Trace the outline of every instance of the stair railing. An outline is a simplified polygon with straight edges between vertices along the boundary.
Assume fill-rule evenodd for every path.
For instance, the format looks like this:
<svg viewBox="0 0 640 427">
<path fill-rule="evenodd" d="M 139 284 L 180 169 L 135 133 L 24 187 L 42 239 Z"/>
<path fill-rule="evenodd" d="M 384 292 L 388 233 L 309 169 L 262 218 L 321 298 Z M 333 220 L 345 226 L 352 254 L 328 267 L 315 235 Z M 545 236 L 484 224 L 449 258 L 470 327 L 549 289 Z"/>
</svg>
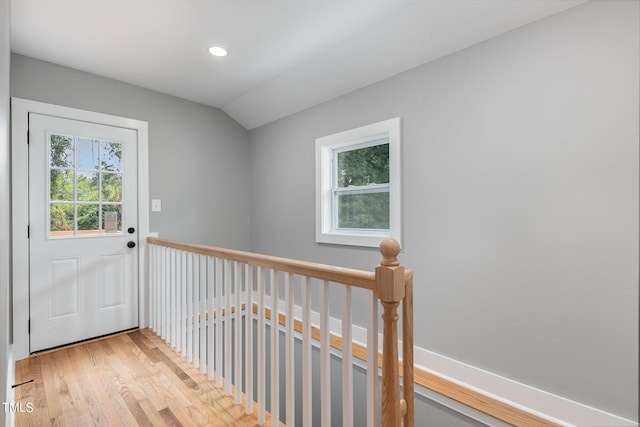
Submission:
<svg viewBox="0 0 640 427">
<path fill-rule="evenodd" d="M 370 426 L 413 426 L 413 274 L 398 263 L 399 243 L 387 238 L 380 246 L 382 260 L 375 273 L 208 246 L 190 244 L 149 237 L 149 300 L 151 329 L 203 373 L 238 404 L 244 403 L 246 414 L 257 412 L 257 422 L 264 425 L 266 418 L 266 384 L 268 371 L 270 380 L 269 412 L 272 426 L 296 424 L 295 403 L 298 396 L 302 401 L 301 425 L 312 425 L 313 400 L 320 400 L 321 425 L 331 425 L 331 347 L 339 347 L 342 364 L 342 426 L 354 425 L 353 356 L 366 360 L 366 424 Z M 366 339 L 354 340 L 351 303 L 354 288 L 364 290 L 367 302 Z M 333 284 L 341 285 L 342 313 L 339 330 L 330 314 L 330 290 Z M 379 352 L 378 347 L 378 301 L 383 305 L 382 403 L 378 395 Z M 312 351 L 314 346 L 320 347 L 320 376 L 319 399 L 313 399 Z M 400 395 L 400 364 L 398 354 L 398 304 L 402 304 L 402 376 L 403 400 Z M 284 393 L 280 388 L 280 344 L 282 334 L 285 342 Z M 299 363 L 302 374 L 302 390 L 297 396 L 295 388 L 295 368 Z M 297 338 L 302 342 L 302 360 L 295 359 L 294 343 Z M 284 398 L 285 415 L 279 415 L 281 394 Z M 269 360 L 279 362 L 267 364 L 267 336 L 270 344 Z M 298 287 L 300 304 L 296 307 L 294 290 Z M 311 300 L 315 289 L 319 289 L 319 301 Z M 319 314 L 311 311 L 314 303 L 319 307 Z"/>
</svg>

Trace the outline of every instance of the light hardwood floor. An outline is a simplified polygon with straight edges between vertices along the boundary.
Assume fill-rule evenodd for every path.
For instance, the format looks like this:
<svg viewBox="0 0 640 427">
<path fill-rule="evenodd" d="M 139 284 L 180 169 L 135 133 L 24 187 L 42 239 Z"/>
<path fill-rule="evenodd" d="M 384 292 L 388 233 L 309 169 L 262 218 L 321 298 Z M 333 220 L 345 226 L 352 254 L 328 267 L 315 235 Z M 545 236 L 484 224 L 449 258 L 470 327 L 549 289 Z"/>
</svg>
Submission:
<svg viewBox="0 0 640 427">
<path fill-rule="evenodd" d="M 257 425 L 255 416 L 244 414 L 244 405 L 234 405 L 232 397 L 226 397 L 203 375 L 151 331 L 143 329 L 117 335 L 32 356 L 16 363 L 16 383 L 34 381 L 15 388 L 15 401 L 25 407 L 30 402 L 34 411 L 16 413 L 16 426 L 252 426 Z M 267 426 L 271 422 L 267 413 Z"/>
</svg>

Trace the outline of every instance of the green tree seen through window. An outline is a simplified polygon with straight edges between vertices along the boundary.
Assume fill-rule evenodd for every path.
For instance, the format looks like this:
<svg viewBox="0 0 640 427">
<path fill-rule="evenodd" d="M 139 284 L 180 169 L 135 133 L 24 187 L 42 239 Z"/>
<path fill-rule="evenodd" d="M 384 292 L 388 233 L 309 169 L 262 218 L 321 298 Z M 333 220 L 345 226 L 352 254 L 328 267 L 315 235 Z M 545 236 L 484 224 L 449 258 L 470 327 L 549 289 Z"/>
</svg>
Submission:
<svg viewBox="0 0 640 427">
<path fill-rule="evenodd" d="M 338 152 L 338 187 L 359 186 L 374 184 L 389 183 L 389 143 L 346 151 Z"/>
<path fill-rule="evenodd" d="M 338 191 L 335 201 L 337 204 L 338 228 L 372 229 L 389 230 L 389 191 L 388 186 L 373 190 L 369 188 L 361 191 L 353 187 L 363 187 L 378 184 L 389 184 L 389 144 L 386 143 L 337 153 L 337 163 L 336 176 L 338 189 L 349 188 L 356 191 Z"/>
</svg>

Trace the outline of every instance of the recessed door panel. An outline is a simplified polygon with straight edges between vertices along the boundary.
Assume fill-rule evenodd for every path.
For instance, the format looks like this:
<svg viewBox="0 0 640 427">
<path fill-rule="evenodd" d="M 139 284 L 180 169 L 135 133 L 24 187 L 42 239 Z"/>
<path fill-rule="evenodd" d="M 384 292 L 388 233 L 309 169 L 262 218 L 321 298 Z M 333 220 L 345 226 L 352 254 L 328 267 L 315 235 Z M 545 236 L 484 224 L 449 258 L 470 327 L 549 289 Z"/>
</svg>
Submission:
<svg viewBox="0 0 640 427">
<path fill-rule="evenodd" d="M 79 259 L 75 257 L 63 259 L 53 259 L 49 261 L 48 293 L 49 299 L 49 319 L 52 320 L 79 314 L 79 308 L 78 263 Z"/>
<path fill-rule="evenodd" d="M 101 261 L 101 275 L 100 279 L 101 297 L 100 309 L 108 309 L 125 305 L 125 296 L 124 285 L 125 281 L 124 268 L 124 258 L 122 254 L 114 254 L 112 255 L 103 255 Z"/>
</svg>

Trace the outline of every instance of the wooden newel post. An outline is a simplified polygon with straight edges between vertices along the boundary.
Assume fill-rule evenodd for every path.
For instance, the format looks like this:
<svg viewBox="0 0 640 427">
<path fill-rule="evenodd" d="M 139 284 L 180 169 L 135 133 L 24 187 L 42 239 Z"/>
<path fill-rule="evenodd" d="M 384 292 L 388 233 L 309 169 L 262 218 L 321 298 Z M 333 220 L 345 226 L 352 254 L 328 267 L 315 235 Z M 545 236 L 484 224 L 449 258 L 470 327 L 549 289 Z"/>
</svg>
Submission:
<svg viewBox="0 0 640 427">
<path fill-rule="evenodd" d="M 382 316 L 384 325 L 383 330 L 383 355 L 382 378 L 382 426 L 400 426 L 401 417 L 399 373 L 398 356 L 397 307 L 405 295 L 405 269 L 400 264 L 397 258 L 400 251 L 400 244 L 395 239 L 385 239 L 380 245 L 380 250 L 382 257 L 380 264 L 375 270 L 376 286 L 376 297 L 380 300 L 384 310 Z"/>
</svg>

